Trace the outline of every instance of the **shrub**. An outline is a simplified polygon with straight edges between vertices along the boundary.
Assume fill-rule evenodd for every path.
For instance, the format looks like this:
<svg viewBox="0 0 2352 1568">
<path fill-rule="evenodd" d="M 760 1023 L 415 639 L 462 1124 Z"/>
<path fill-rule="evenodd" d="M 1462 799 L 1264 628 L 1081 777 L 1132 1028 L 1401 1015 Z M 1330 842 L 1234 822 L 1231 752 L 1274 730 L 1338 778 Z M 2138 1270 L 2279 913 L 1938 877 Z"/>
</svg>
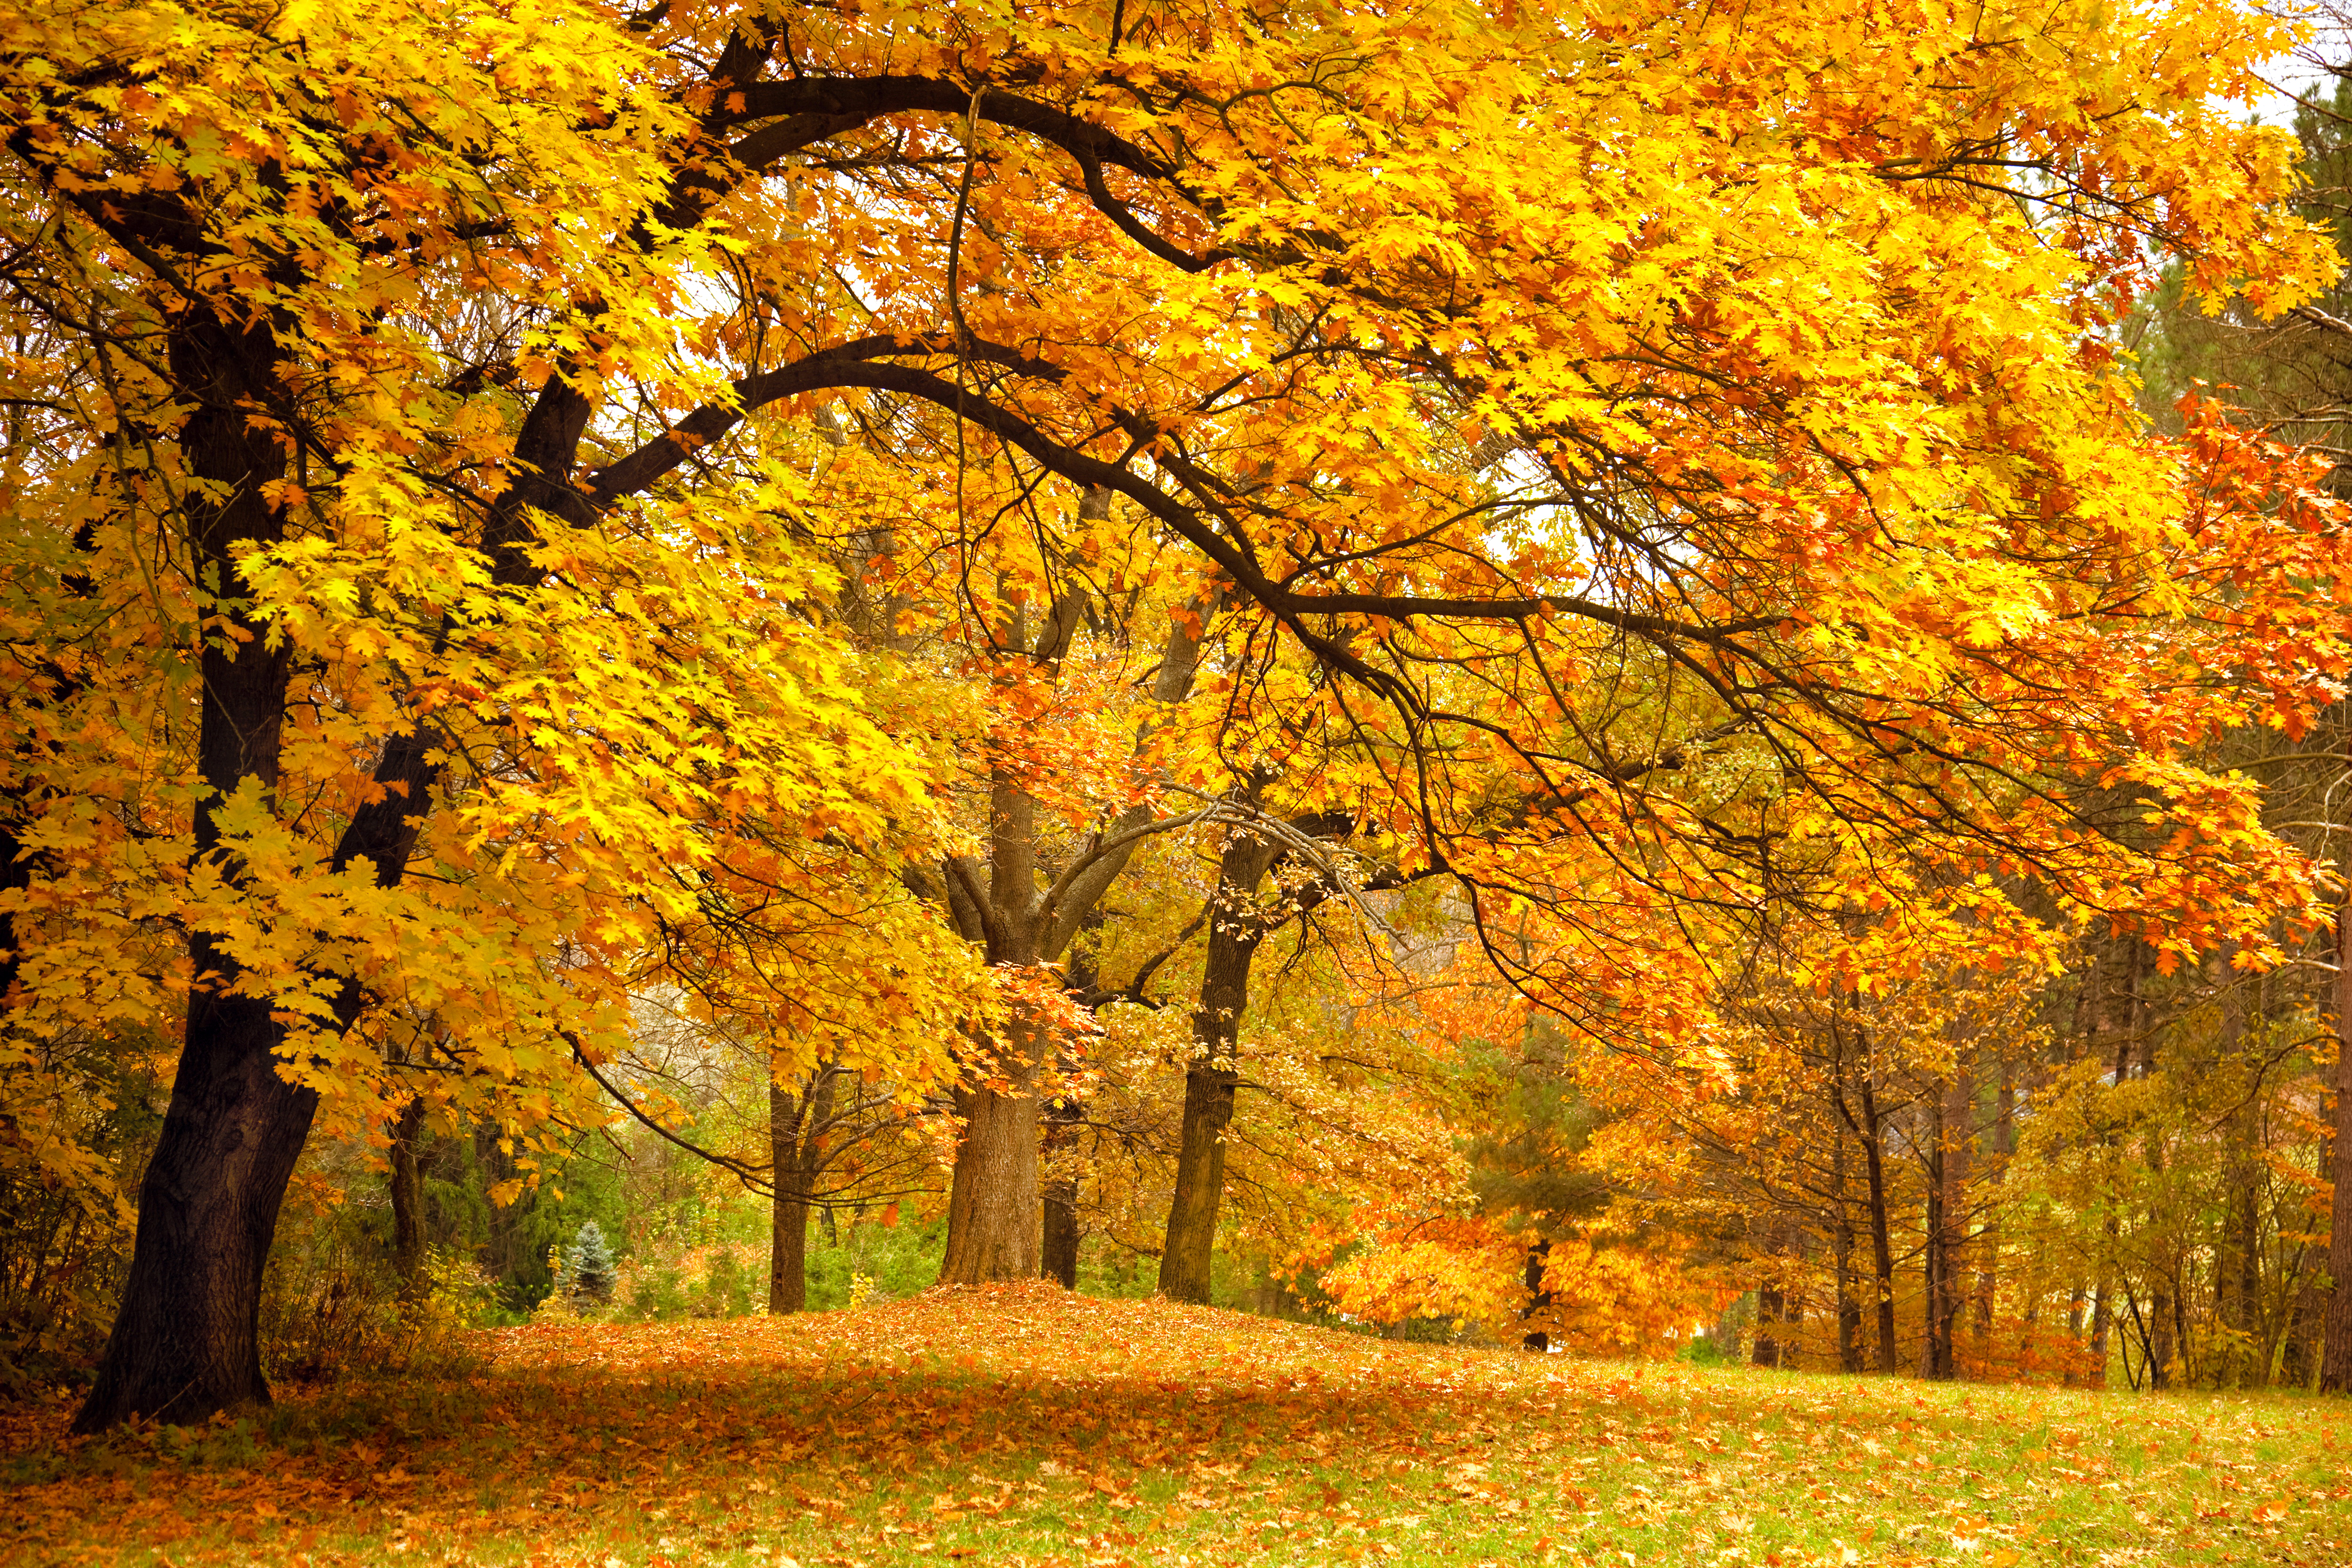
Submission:
<svg viewBox="0 0 2352 1568">
<path fill-rule="evenodd" d="M 693 1304 L 694 1315 L 699 1317 L 729 1317 L 747 1314 L 751 1306 L 751 1277 L 732 1246 L 721 1245 L 709 1256 L 705 1281 Z"/>
<path fill-rule="evenodd" d="M 684 1316 L 688 1308 L 678 1268 L 656 1264 L 641 1267 L 636 1273 L 624 1311 L 628 1320 L 643 1321 L 665 1321 Z"/>
</svg>

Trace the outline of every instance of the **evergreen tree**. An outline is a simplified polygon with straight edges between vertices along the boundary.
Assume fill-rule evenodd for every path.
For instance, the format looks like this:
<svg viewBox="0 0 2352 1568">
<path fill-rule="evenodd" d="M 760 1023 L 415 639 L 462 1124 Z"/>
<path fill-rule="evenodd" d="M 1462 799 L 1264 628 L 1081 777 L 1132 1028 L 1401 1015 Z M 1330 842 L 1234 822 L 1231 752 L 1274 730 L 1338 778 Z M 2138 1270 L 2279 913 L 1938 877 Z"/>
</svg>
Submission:
<svg viewBox="0 0 2352 1568">
<path fill-rule="evenodd" d="M 599 1303 L 609 1303 L 614 1295 L 616 1261 L 597 1224 L 593 1220 L 584 1221 L 565 1259 L 566 1288 L 574 1298 L 590 1298 Z"/>
</svg>

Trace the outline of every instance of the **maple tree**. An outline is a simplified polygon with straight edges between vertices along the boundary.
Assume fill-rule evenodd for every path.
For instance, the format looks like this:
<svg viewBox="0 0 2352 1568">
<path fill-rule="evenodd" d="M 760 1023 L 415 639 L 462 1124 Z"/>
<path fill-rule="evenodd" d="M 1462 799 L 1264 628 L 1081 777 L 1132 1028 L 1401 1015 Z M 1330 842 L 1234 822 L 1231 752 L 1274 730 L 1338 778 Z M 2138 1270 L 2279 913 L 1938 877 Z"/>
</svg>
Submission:
<svg viewBox="0 0 2352 1568">
<path fill-rule="evenodd" d="M 1219 605 L 1224 749 L 1328 754 L 1308 801 L 1465 888 L 1488 950 L 1532 1000 L 1619 1037 L 1673 1038 L 1706 1017 L 1706 975 L 1670 934 L 1681 911 L 1918 899 L 2022 950 L 1995 872 L 2142 931 L 2168 960 L 2310 915 L 2306 862 L 2183 742 L 2257 712 L 2299 726 L 2344 660 L 2325 595 L 2341 564 L 2324 508 L 2273 509 L 2275 460 L 2204 425 L 2189 464 L 2138 428 L 2104 332 L 2162 246 L 2200 290 L 2287 307 L 2333 274 L 2325 237 L 2287 211 L 2289 142 L 2215 108 L 2280 35 L 2225 7 L 1705 12 L 1671 5 L 1244 8 L 667 5 L 637 16 L 568 0 L 511 14 L 408 0 L 205 13 L 42 1 L 5 19 L 12 378 L 48 439 L 14 470 L 6 563 L 8 1050 L 35 1077 L 44 1037 L 185 1020 L 121 1310 L 85 1426 L 260 1397 L 253 1307 L 281 1194 L 316 1115 L 378 1117 L 432 1080 L 520 1150 L 594 1100 L 591 1068 L 626 1048 L 631 993 L 665 976 L 761 1019 L 777 1081 L 825 1058 L 948 1086 L 961 1116 L 948 1277 L 1034 1274 L 1045 983 L 1125 832 L 1171 820 L 1153 780 L 1206 775 L 1179 754 L 1090 794 L 1054 784 L 1093 845 L 1038 887 L 1035 771 L 996 752 L 981 821 L 955 820 L 966 677 L 1020 715 L 1087 619 L 1134 595 L 1142 647 Z M 2121 833 L 2071 808 L 2071 780 L 2123 790 L 2166 831 Z M 860 641 L 842 602 L 866 591 L 897 599 L 884 635 Z M 1939 879 L 1926 889 L 1872 852 L 1898 839 Z M 401 1018 L 431 1017 L 430 1051 L 394 1049 Z"/>
</svg>

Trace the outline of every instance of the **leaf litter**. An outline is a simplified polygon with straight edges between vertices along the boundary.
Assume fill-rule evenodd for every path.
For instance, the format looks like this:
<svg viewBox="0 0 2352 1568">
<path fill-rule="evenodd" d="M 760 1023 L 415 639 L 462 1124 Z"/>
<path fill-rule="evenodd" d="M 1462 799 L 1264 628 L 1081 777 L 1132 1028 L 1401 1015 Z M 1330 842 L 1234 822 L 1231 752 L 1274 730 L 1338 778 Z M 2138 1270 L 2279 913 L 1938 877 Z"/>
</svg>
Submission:
<svg viewBox="0 0 2352 1568">
<path fill-rule="evenodd" d="M 848 1568 L 949 1561 L 1055 1568 L 1249 1563 L 1632 1565 L 1980 1564 L 2338 1564 L 2352 1559 L 2352 1490 L 2342 1473 L 2340 1404 L 2285 1395 L 2129 1395 L 1572 1358 L 1399 1343 L 1213 1309 L 1078 1298 L 1045 1285 L 947 1290 L 857 1311 L 650 1325 L 552 1322 L 483 1334 L 484 1365 L 467 1376 L 290 1394 L 247 1418 L 83 1440 L 65 1436 L 69 1404 L 20 1405 L 0 1414 L 0 1561 L 36 1563 L 512 1563 L 526 1568 Z"/>
</svg>

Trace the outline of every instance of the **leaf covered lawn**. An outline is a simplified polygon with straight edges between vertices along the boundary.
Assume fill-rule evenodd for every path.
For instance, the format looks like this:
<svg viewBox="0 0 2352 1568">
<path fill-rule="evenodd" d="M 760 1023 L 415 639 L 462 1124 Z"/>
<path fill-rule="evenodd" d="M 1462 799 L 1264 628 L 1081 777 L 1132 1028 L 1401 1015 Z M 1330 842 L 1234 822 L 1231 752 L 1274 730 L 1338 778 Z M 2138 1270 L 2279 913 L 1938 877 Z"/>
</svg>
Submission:
<svg viewBox="0 0 2352 1568">
<path fill-rule="evenodd" d="M 1612 1363 L 1390 1343 L 1213 1310 L 1083 1299 L 1045 1287 L 947 1292 L 855 1312 L 642 1326 L 548 1324 L 488 1334 L 489 1369 L 472 1377 L 289 1398 L 248 1421 L 80 1441 L 62 1436 L 69 1406 L 16 1407 L 0 1431 L 0 1559 L 34 1563 L 478 1563 L 602 1568 L 717 1563 L 807 1568 L 955 1562 L 1094 1568 L 1123 1563 L 1780 1564 L 2342 1563 L 2352 1560 L 2352 1486 L 2337 1436 L 2352 1438 L 2344 1404 L 2273 1396 L 2142 1397 Z"/>
</svg>

